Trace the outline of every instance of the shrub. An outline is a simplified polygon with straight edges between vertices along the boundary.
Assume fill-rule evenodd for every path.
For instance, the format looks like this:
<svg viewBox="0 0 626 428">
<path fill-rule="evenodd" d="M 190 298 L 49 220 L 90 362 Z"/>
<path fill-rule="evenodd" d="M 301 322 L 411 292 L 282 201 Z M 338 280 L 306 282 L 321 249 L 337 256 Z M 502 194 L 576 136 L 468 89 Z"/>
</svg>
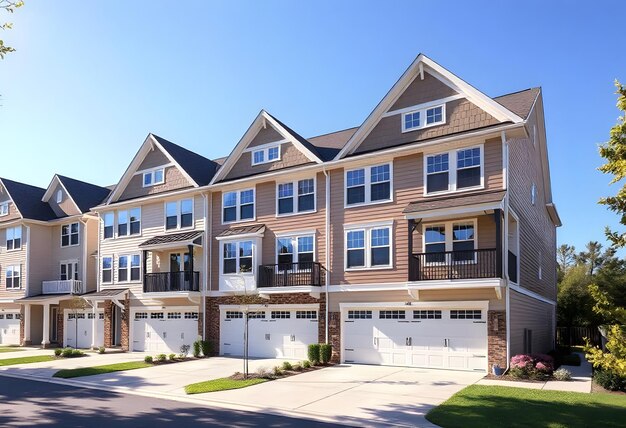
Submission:
<svg viewBox="0 0 626 428">
<path fill-rule="evenodd" d="M 320 346 L 320 360 L 322 364 L 326 364 L 330 362 L 332 355 L 332 345 L 330 344 L 323 344 L 321 345 Z"/>
<path fill-rule="evenodd" d="M 308 345 L 308 358 L 310 362 L 314 365 L 318 364 L 320 360 L 320 344 L 312 344 Z"/>
<path fill-rule="evenodd" d="M 532 365 L 533 361 L 531 357 L 529 355 L 521 354 L 512 357 L 510 366 L 516 368 L 523 369 L 527 368 Z"/>
<path fill-rule="evenodd" d="M 554 361 L 551 356 L 543 354 L 530 355 L 521 354 L 511 358 L 510 371 L 511 376 L 524 379 L 528 378 L 536 380 L 545 380 L 551 376 L 554 368 Z"/>
<path fill-rule="evenodd" d="M 212 346 L 211 342 L 204 340 L 199 342 L 201 343 L 200 344 L 202 353 L 205 357 L 209 357 L 211 355 L 212 351 Z"/>
<path fill-rule="evenodd" d="M 73 351 L 72 349 L 71 357 L 80 357 L 86 355 L 81 350 L 75 349 Z"/>
<path fill-rule="evenodd" d="M 182 359 L 187 358 L 190 349 L 190 345 L 186 344 L 185 344 L 180 347 L 180 354 Z"/>
<path fill-rule="evenodd" d="M 62 357 L 67 358 L 71 358 L 72 356 L 73 349 L 71 348 L 64 348 L 62 352 Z"/>
<path fill-rule="evenodd" d="M 54 350 L 54 355 L 58 357 L 62 355 L 63 349 L 59 348 L 58 348 Z"/>
<path fill-rule="evenodd" d="M 201 344 L 199 340 L 193 343 L 193 357 L 198 358 L 200 357 L 201 353 Z"/>
<path fill-rule="evenodd" d="M 159 362 L 165 362 L 167 358 L 166 354 L 159 354 L 156 356 L 156 360 Z"/>
<path fill-rule="evenodd" d="M 282 370 L 286 371 L 290 371 L 293 370 L 293 365 L 288 361 L 284 361 L 282 365 Z"/>
<path fill-rule="evenodd" d="M 529 373 L 528 372 L 525 368 L 521 368 L 516 366 L 511 365 L 509 372 L 511 376 L 517 378 L 524 379 L 529 377 Z"/>
<path fill-rule="evenodd" d="M 261 378 L 268 379 L 272 379 L 274 376 L 273 371 L 266 367 L 259 367 L 256 372 L 257 375 Z"/>
<path fill-rule="evenodd" d="M 280 366 L 275 366 L 273 369 L 273 375 L 276 376 L 280 376 L 284 373 L 283 372 Z"/>
<path fill-rule="evenodd" d="M 98 348 L 98 353 L 101 354 L 105 354 L 106 350 L 106 348 L 102 346 Z"/>
<path fill-rule="evenodd" d="M 292 370 L 297 372 L 301 372 L 303 369 L 302 365 L 299 363 L 292 365 Z"/>
<path fill-rule="evenodd" d="M 176 354 L 172 353 L 168 355 L 168 357 L 170 361 L 174 361 L 176 357 Z"/>
<path fill-rule="evenodd" d="M 145 363 L 152 364 L 153 362 L 153 357 L 151 356 L 145 356 L 144 361 Z"/>
<path fill-rule="evenodd" d="M 567 381 L 571 380 L 571 374 L 569 370 L 562 368 L 557 369 L 553 374 L 556 380 L 561 381 Z"/>
<path fill-rule="evenodd" d="M 594 372 L 594 379 L 599 385 L 608 390 L 615 391 L 626 391 L 626 377 L 622 377 L 617 373 L 613 371 L 609 370 L 598 370 Z"/>
</svg>

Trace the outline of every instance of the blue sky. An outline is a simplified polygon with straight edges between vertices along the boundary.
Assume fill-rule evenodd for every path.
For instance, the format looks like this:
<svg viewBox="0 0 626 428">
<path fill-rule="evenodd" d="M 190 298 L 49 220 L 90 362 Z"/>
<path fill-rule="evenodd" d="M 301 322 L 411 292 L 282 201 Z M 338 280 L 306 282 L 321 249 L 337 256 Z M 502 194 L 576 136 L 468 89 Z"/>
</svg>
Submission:
<svg viewBox="0 0 626 428">
<path fill-rule="evenodd" d="M 618 191 L 607 186 L 610 179 L 595 170 L 602 162 L 596 151 L 618 116 L 613 84 L 615 77 L 626 82 L 626 54 L 618 52 L 624 41 L 621 1 L 579 2 L 472 2 L 328 1 L 316 2 L 270 1 L 257 2 L 159 1 L 101 2 L 70 1 L 58 2 L 27 0 L 25 6 L 9 18 L 15 28 L 2 34 L 6 42 L 19 50 L 0 62 L 0 141 L 2 152 L 1 176 L 45 187 L 55 172 L 103 185 L 116 183 L 149 131 L 211 158 L 227 155 L 262 107 L 306 137 L 359 125 L 419 52 L 423 52 L 491 97 L 535 86 L 543 86 L 554 198 L 565 225 L 559 231 L 559 242 L 573 243 L 581 249 L 587 240 L 603 240 L 604 225 L 617 225 L 617 217 L 595 203 L 601 196 Z"/>
</svg>

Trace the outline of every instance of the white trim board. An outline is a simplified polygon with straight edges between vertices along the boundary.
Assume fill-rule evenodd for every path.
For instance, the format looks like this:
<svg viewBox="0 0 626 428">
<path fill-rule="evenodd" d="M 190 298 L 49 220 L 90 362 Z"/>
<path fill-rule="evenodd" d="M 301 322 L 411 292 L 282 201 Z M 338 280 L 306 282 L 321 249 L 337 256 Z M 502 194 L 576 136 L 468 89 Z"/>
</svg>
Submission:
<svg viewBox="0 0 626 428">
<path fill-rule="evenodd" d="M 539 295 L 539 294 L 524 288 L 518 285 L 510 284 L 509 283 L 509 288 L 512 290 L 524 295 L 535 299 L 540 301 L 551 305 L 556 306 L 556 302 L 543 296 Z"/>
<path fill-rule="evenodd" d="M 342 312 L 350 308 L 423 308 L 435 308 L 478 309 L 489 310 L 489 301 L 482 300 L 478 301 L 431 301 L 409 302 L 408 300 L 405 302 L 363 302 L 353 303 L 347 302 L 338 304 Z"/>
</svg>

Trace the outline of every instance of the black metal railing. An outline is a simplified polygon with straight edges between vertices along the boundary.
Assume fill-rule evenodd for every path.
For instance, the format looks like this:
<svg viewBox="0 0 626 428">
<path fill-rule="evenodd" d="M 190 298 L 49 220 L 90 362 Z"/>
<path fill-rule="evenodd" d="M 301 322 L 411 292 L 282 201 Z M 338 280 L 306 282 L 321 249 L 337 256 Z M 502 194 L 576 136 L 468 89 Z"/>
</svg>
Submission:
<svg viewBox="0 0 626 428">
<path fill-rule="evenodd" d="M 325 284 L 325 274 L 326 270 L 319 262 L 300 262 L 298 263 L 286 263 L 266 265 L 259 266 L 259 271 L 257 287 L 279 287 L 302 286 L 321 286 Z"/>
<path fill-rule="evenodd" d="M 508 251 L 508 276 L 510 281 L 517 283 L 518 281 L 517 259 L 517 256 L 510 251 Z"/>
<path fill-rule="evenodd" d="M 424 253 L 414 253 L 410 264 L 409 281 L 468 279 L 493 278 L 499 277 L 497 263 L 498 258 L 496 249 L 479 249 L 475 250 Z"/>
<path fill-rule="evenodd" d="M 199 291 L 199 286 L 200 282 L 199 277 L 199 272 L 182 271 L 180 272 L 172 272 L 148 273 L 144 275 L 144 292 L 159 292 L 182 291 Z"/>
</svg>

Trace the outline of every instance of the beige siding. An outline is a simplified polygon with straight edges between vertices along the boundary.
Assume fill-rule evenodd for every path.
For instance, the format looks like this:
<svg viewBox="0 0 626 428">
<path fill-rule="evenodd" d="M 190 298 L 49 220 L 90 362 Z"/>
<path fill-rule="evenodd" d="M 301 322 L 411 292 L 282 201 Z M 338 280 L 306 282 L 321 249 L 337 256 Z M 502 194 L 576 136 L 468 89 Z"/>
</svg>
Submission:
<svg viewBox="0 0 626 428">
<path fill-rule="evenodd" d="M 409 107 L 425 103 L 430 101 L 442 99 L 457 94 L 457 92 L 427 72 L 425 72 L 423 81 L 418 74 L 396 101 L 392 107 L 387 111 L 392 111 Z"/>
<path fill-rule="evenodd" d="M 56 280 L 60 279 L 60 263 L 75 261 L 79 263 L 78 270 L 79 272 L 78 279 L 82 281 L 87 280 L 83 276 L 83 245 L 85 237 L 85 228 L 83 224 L 77 220 L 65 223 L 65 224 L 78 223 L 79 229 L 79 245 L 61 247 L 61 241 L 62 223 L 49 228 L 51 232 L 51 240 L 49 246 L 50 270 L 45 280 Z"/>
<path fill-rule="evenodd" d="M 58 217 L 68 216 L 73 215 L 80 214 L 80 212 L 77 208 L 75 204 L 67 193 L 60 184 L 57 184 L 54 189 L 50 198 L 47 202 Z M 56 203 L 57 198 L 57 194 L 58 190 L 62 192 L 62 200 L 60 204 Z"/>
<path fill-rule="evenodd" d="M 532 353 L 545 353 L 553 349 L 554 333 L 554 306 L 540 301 L 512 290 L 511 289 L 510 304 L 511 342 L 511 356 L 524 353 L 524 330 L 528 329 L 532 330 Z"/>
<path fill-rule="evenodd" d="M 138 168 L 139 171 L 154 168 L 165 165 L 170 163 L 170 159 L 159 149 L 155 147 L 152 151 L 148 152 L 144 159 Z"/>
<path fill-rule="evenodd" d="M 101 284 L 101 289 L 114 288 L 129 288 L 135 298 L 143 298 L 143 288 L 142 281 L 118 282 L 118 256 L 123 255 L 143 254 L 138 245 L 153 237 L 170 233 L 182 232 L 183 230 L 165 230 L 164 204 L 166 200 L 176 201 L 181 199 L 194 198 L 194 228 L 185 230 L 204 230 L 204 209 L 202 196 L 198 195 L 190 197 L 162 199 L 157 202 L 153 202 L 141 205 L 141 234 L 125 237 L 102 240 L 100 248 L 100 257 L 113 256 L 113 284 Z M 187 247 L 181 246 L 180 248 L 159 252 L 149 252 L 146 272 L 156 272 L 160 271 L 167 272 L 169 268 L 169 254 L 176 252 L 185 252 Z M 194 270 L 200 272 L 200 280 L 202 285 L 205 277 L 203 272 L 202 251 L 201 247 L 195 247 L 194 252 Z M 103 222 L 101 222 L 100 231 L 103 237 Z M 98 271 L 101 276 L 101 265 Z M 117 224 L 115 230 L 117 231 Z"/>
<path fill-rule="evenodd" d="M 253 147 L 275 142 L 279 141 L 284 139 L 284 137 L 270 125 L 267 124 L 266 128 L 262 128 L 257 134 L 253 140 L 248 144 L 248 147 Z"/>
<path fill-rule="evenodd" d="M 251 224 L 265 224 L 266 229 L 262 243 L 262 251 L 261 264 L 276 264 L 276 234 L 313 230 L 317 231 L 315 235 L 315 260 L 321 262 L 322 266 L 326 264 L 325 233 L 325 178 L 322 172 L 316 175 L 316 212 L 276 217 L 276 189 L 277 183 L 273 181 L 256 184 L 256 222 L 245 222 L 223 225 L 221 223 L 222 192 L 212 193 L 213 208 L 212 237 L 218 236 L 224 230 Z M 212 289 L 216 291 L 219 287 L 219 272 L 220 246 L 218 241 L 213 239 L 212 274 Z M 297 179 L 312 178 L 315 175 L 305 176 L 301 175 Z"/>
<path fill-rule="evenodd" d="M 58 279 L 58 264 L 55 264 L 51 256 L 52 228 L 47 226 L 32 224 L 30 233 L 31 241 L 28 278 L 29 286 L 29 295 L 33 295 L 42 294 L 42 281 L 53 279 Z"/>
<path fill-rule="evenodd" d="M 93 220 L 91 219 L 87 221 L 86 236 L 82 241 L 83 245 L 87 244 L 87 258 L 86 262 L 87 266 L 86 275 L 86 282 L 85 287 L 86 291 L 95 291 L 97 288 L 97 257 L 93 254 L 97 252 L 98 246 L 98 220 Z"/>
<path fill-rule="evenodd" d="M 231 170 L 226 176 L 226 180 L 228 180 L 281 169 L 312 163 L 312 161 L 308 158 L 297 148 L 291 143 L 281 144 L 281 154 L 280 159 L 275 162 L 270 162 L 252 166 L 251 161 L 252 152 L 244 152 L 233 166 Z"/>
<path fill-rule="evenodd" d="M 27 243 L 26 228 L 22 227 L 22 244 L 21 249 L 8 251 L 6 245 L 6 228 L 0 229 L 0 298 L 19 298 L 25 296 L 26 282 L 25 284 L 26 272 L 26 261 L 29 242 Z M 6 289 L 6 267 L 13 265 L 19 265 L 21 268 L 21 290 Z"/>
<path fill-rule="evenodd" d="M 136 198 L 181 189 L 192 187 L 193 185 L 180 171 L 176 166 L 171 166 L 165 169 L 165 183 L 148 187 L 143 187 L 143 174 L 134 175 L 130 181 L 119 199 L 124 200 Z"/>
<path fill-rule="evenodd" d="M 556 228 L 552 223 L 545 206 L 546 201 L 538 145 L 533 144 L 532 139 L 519 139 L 510 141 L 509 157 L 510 203 L 512 208 L 519 217 L 520 221 L 520 285 L 551 299 L 556 300 Z M 531 186 L 536 183 L 537 195 L 535 206 L 531 202 Z M 537 118 L 531 116 L 531 122 L 535 122 Z M 538 129 L 538 136 L 542 133 L 542 129 Z M 541 265 L 541 280 L 539 276 L 539 269 Z"/>
<path fill-rule="evenodd" d="M 357 154 L 424 140 L 458 133 L 489 126 L 499 123 L 496 119 L 472 103 L 464 99 L 460 99 L 446 103 L 446 124 L 402 133 L 402 115 L 398 114 L 381 119 L 355 151 Z"/>
</svg>

